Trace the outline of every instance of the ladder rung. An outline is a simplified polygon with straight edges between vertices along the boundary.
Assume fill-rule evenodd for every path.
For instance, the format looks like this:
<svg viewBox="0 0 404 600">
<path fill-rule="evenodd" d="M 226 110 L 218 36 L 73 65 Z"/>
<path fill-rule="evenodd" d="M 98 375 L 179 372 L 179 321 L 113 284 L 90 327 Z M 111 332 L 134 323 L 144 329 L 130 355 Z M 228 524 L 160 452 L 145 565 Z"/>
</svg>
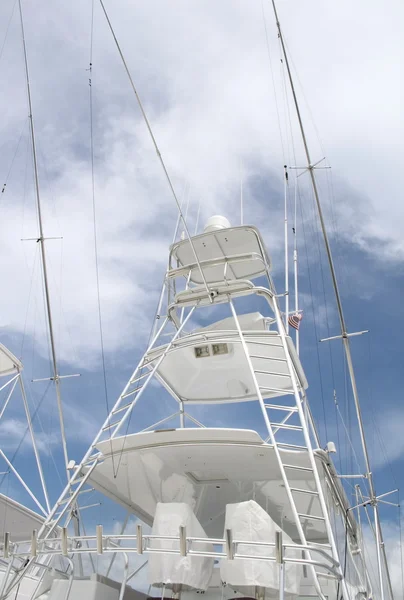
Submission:
<svg viewBox="0 0 404 600">
<path fill-rule="evenodd" d="M 290 487 L 290 489 L 292 492 L 296 492 L 305 494 L 314 495 L 318 495 L 318 493 L 317 491 L 309 490 L 298 488 Z"/>
<path fill-rule="evenodd" d="M 298 516 L 303 519 L 309 519 L 325 521 L 324 517 L 320 516 L 304 514 L 302 513 L 298 513 Z"/>
<path fill-rule="evenodd" d="M 283 362 L 287 362 L 287 359 L 285 358 L 278 358 L 265 356 L 259 355 L 249 354 L 250 358 L 259 359 L 269 360 L 270 359 L 272 361 Z"/>
<path fill-rule="evenodd" d="M 141 375 L 130 381 L 130 383 L 131 385 L 139 381 L 149 375 L 150 375 L 150 370 L 149 370 L 145 373 L 144 373 Z"/>
<path fill-rule="evenodd" d="M 274 393 L 278 393 L 284 395 L 294 394 L 294 391 L 291 389 L 286 388 L 282 389 L 279 388 L 269 387 L 259 385 L 260 390 L 274 392 Z"/>
<path fill-rule="evenodd" d="M 286 373 L 275 372 L 269 371 L 253 369 L 255 374 L 264 375 L 269 375 L 279 377 L 285 377 L 290 379 L 291 378 L 290 374 Z"/>
<path fill-rule="evenodd" d="M 83 490 L 80 490 L 77 495 L 78 496 L 83 494 L 84 493 L 89 493 L 94 491 L 94 488 L 87 488 Z M 71 496 L 69 494 L 69 496 L 60 501 L 57 502 L 57 505 L 60 506 L 63 504 L 64 504 L 70 500 Z M 76 482 L 77 481 L 73 482 L 76 483 Z"/>
<path fill-rule="evenodd" d="M 271 427 L 278 428 L 292 430 L 298 431 L 302 431 L 302 426 L 292 425 L 290 425 L 286 423 L 277 423 L 273 422 Z"/>
<path fill-rule="evenodd" d="M 270 409 L 296 413 L 298 411 L 297 407 L 292 407 L 277 405 L 269 404 L 265 404 L 265 408 Z"/>
<path fill-rule="evenodd" d="M 121 421 L 121 419 L 115 422 L 105 426 L 105 427 L 102 428 L 102 431 L 104 431 L 108 429 L 112 428 L 118 425 Z"/>
<path fill-rule="evenodd" d="M 277 442 L 277 445 L 280 446 L 287 448 L 302 450 L 307 450 L 307 447 L 305 446 L 298 445 L 285 443 L 283 442 Z"/>
<path fill-rule="evenodd" d="M 118 414 L 118 413 L 123 411 L 131 406 L 133 402 L 130 402 L 124 405 L 125 406 L 120 407 L 112 412 L 111 414 L 113 415 Z"/>
<path fill-rule="evenodd" d="M 283 464 L 283 467 L 287 469 L 292 469 L 304 471 L 309 472 L 313 472 L 313 469 L 310 467 L 306 467 L 297 465 Z"/>
</svg>

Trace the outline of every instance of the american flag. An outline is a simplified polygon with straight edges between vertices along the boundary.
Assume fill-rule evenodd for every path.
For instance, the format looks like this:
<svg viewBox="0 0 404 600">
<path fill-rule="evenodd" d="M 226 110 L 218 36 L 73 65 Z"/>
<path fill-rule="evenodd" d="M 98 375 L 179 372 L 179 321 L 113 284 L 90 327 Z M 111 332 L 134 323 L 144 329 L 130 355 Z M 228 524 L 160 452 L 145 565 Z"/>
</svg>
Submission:
<svg viewBox="0 0 404 600">
<path fill-rule="evenodd" d="M 300 320 L 301 322 L 303 315 L 300 313 L 299 315 L 298 313 L 290 316 L 289 315 L 288 321 L 289 325 L 295 329 L 298 330 L 300 325 Z"/>
</svg>

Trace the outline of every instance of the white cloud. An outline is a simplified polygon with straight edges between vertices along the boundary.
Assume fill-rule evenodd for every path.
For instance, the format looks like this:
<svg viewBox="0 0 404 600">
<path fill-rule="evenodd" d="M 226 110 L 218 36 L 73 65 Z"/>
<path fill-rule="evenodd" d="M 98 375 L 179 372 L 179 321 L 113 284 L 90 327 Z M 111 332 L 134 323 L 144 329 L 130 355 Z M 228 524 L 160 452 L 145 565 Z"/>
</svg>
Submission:
<svg viewBox="0 0 404 600">
<path fill-rule="evenodd" d="M 237 222 L 240 161 L 245 180 L 246 220 L 259 221 L 274 257 L 281 255 L 282 218 L 277 207 L 279 180 L 268 189 L 268 177 L 281 177 L 283 161 L 266 46 L 261 2 L 187 2 L 179 0 L 169 7 L 158 0 L 145 4 L 129 5 L 123 10 L 111 4 L 110 14 L 179 196 L 188 180 L 190 188 L 190 216 L 194 221 L 198 200 L 202 208 L 201 224 L 212 212 L 223 212 Z M 337 202 L 334 208 L 341 236 L 384 258 L 395 259 L 403 255 L 400 221 L 400 169 L 397 163 L 402 124 L 400 108 L 401 79 L 395 76 L 401 6 L 396 0 L 390 8 L 390 19 L 380 28 L 380 8 L 375 1 L 326 7 L 316 0 L 304 8 L 288 1 L 278 6 L 288 44 L 301 81 L 335 169 Z M 100 358 L 94 263 L 88 107 L 89 11 L 80 4 L 57 3 L 40 14 L 26 5 L 26 25 L 43 197 L 46 235 L 63 235 L 63 258 L 60 241 L 48 241 L 53 301 L 59 353 L 64 360 L 91 367 Z M 96 3 L 93 67 L 97 219 L 99 242 L 100 277 L 105 346 L 110 353 L 145 342 L 177 213 L 100 9 Z M 31 297 L 27 318 L 28 295 L 36 242 L 19 242 L 20 238 L 36 236 L 33 195 L 30 175 L 27 186 L 29 192 L 23 203 L 25 171 L 25 138 L 2 200 L 1 253 L 8 258 L 2 269 L 2 278 L 9 283 L 0 300 L 2 326 L 41 338 L 43 354 L 43 305 L 38 265 L 33 279 L 36 304 Z M 1 153 L 7 167 L 26 111 L 18 22 L 14 17 L 0 68 L 8 83 L 1 106 L 6 123 Z M 282 127 L 285 119 L 277 39 L 269 4 L 264 3 Z M 310 124 L 308 130 L 315 158 L 320 157 L 321 150 Z M 0 8 L 5 23 L 12 5 Z M 63 296 L 61 317 L 58 295 Z M 301 147 L 295 131 L 295 146 Z M 297 163 L 303 159 L 299 149 Z"/>
</svg>

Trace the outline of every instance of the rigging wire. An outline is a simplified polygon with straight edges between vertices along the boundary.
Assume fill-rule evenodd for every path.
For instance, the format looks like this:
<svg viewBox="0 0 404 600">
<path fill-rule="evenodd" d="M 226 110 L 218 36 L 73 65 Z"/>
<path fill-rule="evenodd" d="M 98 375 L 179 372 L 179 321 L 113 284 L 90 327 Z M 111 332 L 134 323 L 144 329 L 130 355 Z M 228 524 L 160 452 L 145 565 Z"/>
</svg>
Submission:
<svg viewBox="0 0 404 600">
<path fill-rule="evenodd" d="M 27 125 L 28 121 L 29 120 L 24 120 L 24 121 L 15 151 L 12 158 L 11 163 L 8 170 L 0 193 L 3 194 L 5 193 L 8 181 L 18 152 L 21 141 L 23 137 L 24 131 Z"/>
<path fill-rule="evenodd" d="M 274 77 L 274 73 L 272 65 L 272 60 L 271 56 L 269 40 L 268 31 L 264 6 L 264 0 L 262 0 L 261 3 L 262 13 L 262 17 L 264 26 L 267 52 L 270 68 L 271 77 L 274 97 L 276 109 L 278 124 L 279 133 L 282 149 L 283 163 L 286 164 L 286 158 L 281 123 L 278 101 L 275 82 Z"/>
<path fill-rule="evenodd" d="M 9 32 L 9 30 L 12 20 L 17 2 L 17 0 L 14 0 L 14 3 L 12 9 L 11 14 L 9 18 L 4 39 L 0 51 L 0 60 L 1 60 Z"/>
<path fill-rule="evenodd" d="M 318 340 L 319 339 L 317 321 L 314 306 L 314 297 L 310 264 L 308 256 L 308 239 L 306 235 L 305 220 L 303 214 L 303 204 L 301 196 L 302 193 L 296 176 L 296 180 L 300 209 L 305 249 L 307 270 L 308 276 L 311 301 L 311 307 L 315 333 L 315 341 L 317 361 L 320 385 L 320 393 L 325 434 L 328 441 L 328 434 L 327 415 L 325 407 L 325 402 L 324 385 L 322 373 Z M 287 83 L 286 76 L 286 70 L 284 62 L 282 58 L 282 50 L 280 38 L 278 38 L 279 43 L 280 61 L 281 76 L 283 84 L 284 100 L 286 107 L 285 118 L 290 137 L 290 142 L 294 164 L 297 165 L 296 150 L 293 132 L 292 122 Z M 289 146 L 288 136 L 286 136 L 287 141 Z M 290 163 L 290 155 L 289 160 Z"/>
<path fill-rule="evenodd" d="M 325 434 L 328 439 L 328 434 L 324 395 L 324 385 L 320 359 L 320 355 L 318 339 L 319 339 L 316 314 L 314 307 L 314 299 L 312 279 L 311 271 L 308 253 L 308 239 L 306 233 L 305 218 L 303 212 L 303 203 L 300 196 L 301 192 L 298 187 L 299 203 L 304 243 L 306 263 L 309 286 L 311 302 L 310 305 L 314 328 L 315 344 L 320 387 L 320 393 L 324 424 Z"/>
<path fill-rule="evenodd" d="M 94 247 L 95 267 L 97 295 L 97 304 L 98 324 L 100 340 L 101 359 L 102 363 L 103 384 L 105 400 L 106 412 L 108 417 L 110 412 L 106 367 L 103 326 L 101 303 L 99 267 L 99 256 L 97 226 L 97 207 L 95 189 L 94 149 L 94 125 L 93 102 L 93 88 L 92 84 L 93 64 L 94 19 L 94 0 L 91 0 L 91 7 L 90 49 L 89 60 L 89 101 L 90 123 L 90 144 L 91 166 L 91 184 L 92 202 L 93 224 Z M 115 477 L 115 461 L 112 444 L 112 440 L 110 437 L 110 447 L 113 473 Z"/>
<path fill-rule="evenodd" d="M 188 227 L 175 189 L 163 158 L 144 108 L 130 72 L 114 30 L 105 7 L 103 0 L 99 0 L 108 25 L 112 35 L 133 92 L 135 96 L 145 124 L 162 168 L 170 191 L 181 217 L 182 222 L 199 270 L 205 288 L 209 298 L 211 300 L 209 287 L 202 268 Z"/>
<path fill-rule="evenodd" d="M 404 561 L 403 551 L 402 528 L 401 506 L 400 497 L 400 489 L 398 492 L 398 508 L 399 530 L 399 544 L 400 550 L 401 582 L 401 588 L 404 592 Z"/>
<path fill-rule="evenodd" d="M 22 435 L 18 445 L 11 458 L 9 458 L 10 463 L 13 464 L 20 449 L 25 440 L 27 434 L 29 430 L 28 424 L 23 435 Z M 49 381 L 41 398 L 31 418 L 32 423 L 33 422 L 45 398 L 50 386 L 52 382 Z M 0 488 L 4 481 L 5 475 L 4 473 L 0 480 Z"/>
</svg>

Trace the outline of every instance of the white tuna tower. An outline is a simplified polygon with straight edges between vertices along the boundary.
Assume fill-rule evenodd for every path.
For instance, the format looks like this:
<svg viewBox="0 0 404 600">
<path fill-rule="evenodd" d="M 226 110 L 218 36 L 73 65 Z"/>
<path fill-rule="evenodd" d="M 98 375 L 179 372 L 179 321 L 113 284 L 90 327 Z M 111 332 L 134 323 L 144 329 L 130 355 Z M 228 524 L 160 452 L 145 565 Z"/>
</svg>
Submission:
<svg viewBox="0 0 404 600">
<path fill-rule="evenodd" d="M 191 509 L 212 543 L 218 544 L 223 536 L 228 504 L 252 500 L 263 509 L 299 552 L 295 563 L 303 563 L 313 591 L 321 600 L 330 595 L 330 580 L 333 597 L 353 598 L 345 578 L 330 515 L 336 508 L 345 516 L 344 526 L 349 537 L 348 551 L 352 557 L 357 549 L 357 531 L 343 491 L 328 455 L 320 446 L 306 396 L 307 382 L 292 339 L 287 333 L 270 273 L 271 264 L 259 231 L 254 227 L 245 225 L 233 227 L 222 217 L 212 217 L 203 233 L 174 243 L 170 248 L 168 265 L 151 340 L 147 349 L 81 462 L 71 466 L 71 479 L 35 539 L 35 553 L 45 555 L 56 527 L 64 527 L 65 537 L 59 541 L 67 556 L 77 553 L 78 537 L 66 538 L 68 528 L 82 495 L 91 487 L 114 500 L 151 526 L 159 503 L 184 503 Z M 193 405 L 204 405 L 206 412 L 219 403 L 227 403 L 229 416 L 238 410 L 241 403 L 257 403 L 261 418 L 256 430 L 206 427 L 191 414 Z M 167 392 L 178 408 L 139 432 L 138 415 L 143 419 L 149 393 L 158 398 Z M 117 546 L 98 528 L 96 551 L 117 552 Z M 138 531 L 136 553 L 151 551 L 152 539 Z M 227 557 L 237 556 L 237 544 L 226 529 Z M 194 541 L 183 534 L 181 553 Z M 360 584 L 366 588 L 366 578 L 359 567 L 357 571 Z M 244 312 L 257 302 L 263 312 Z M 163 422 L 175 426 L 169 429 L 160 429 Z M 265 541 L 274 547 L 276 539 Z"/>
</svg>

